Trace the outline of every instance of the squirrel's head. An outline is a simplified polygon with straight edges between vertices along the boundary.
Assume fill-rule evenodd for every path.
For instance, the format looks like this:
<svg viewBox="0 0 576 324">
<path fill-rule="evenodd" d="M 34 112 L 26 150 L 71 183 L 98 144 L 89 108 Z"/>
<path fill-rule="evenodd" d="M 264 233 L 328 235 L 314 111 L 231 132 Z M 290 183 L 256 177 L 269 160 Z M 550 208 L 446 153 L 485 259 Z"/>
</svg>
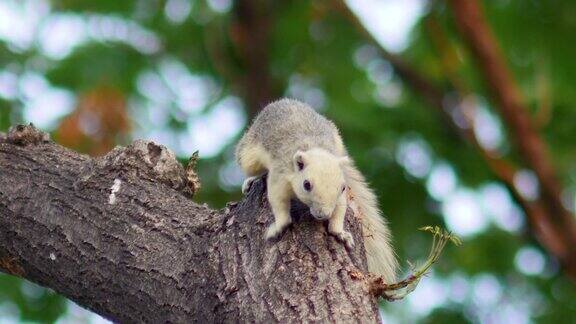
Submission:
<svg viewBox="0 0 576 324">
<path fill-rule="evenodd" d="M 338 157 L 322 149 L 313 149 L 306 151 L 299 151 L 294 154 L 293 159 L 293 166 L 294 171 L 291 180 L 292 189 L 298 199 L 309 207 L 312 216 L 318 220 L 326 220 L 330 218 L 340 198 L 344 193 L 346 187 L 344 175 L 342 169 L 342 165 L 349 162 L 348 157 Z"/>
</svg>

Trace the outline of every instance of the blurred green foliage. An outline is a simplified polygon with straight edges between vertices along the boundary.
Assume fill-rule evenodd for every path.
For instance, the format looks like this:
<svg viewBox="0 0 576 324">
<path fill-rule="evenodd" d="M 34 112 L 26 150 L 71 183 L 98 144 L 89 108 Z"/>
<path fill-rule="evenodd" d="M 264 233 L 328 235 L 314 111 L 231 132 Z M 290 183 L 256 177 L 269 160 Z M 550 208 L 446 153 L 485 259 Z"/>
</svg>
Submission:
<svg viewBox="0 0 576 324">
<path fill-rule="evenodd" d="M 346 19 L 330 8 L 329 1 L 274 1 L 269 44 L 269 68 L 273 82 L 281 86 L 284 91 L 275 95 L 291 95 L 320 104 L 320 109 L 339 126 L 351 154 L 379 195 L 382 208 L 390 222 L 400 260 L 415 260 L 424 258 L 430 241 L 416 229 L 425 225 L 447 225 L 442 199 L 432 197 L 430 189 L 430 173 L 437 165 L 446 165 L 455 173 L 455 186 L 481 196 L 483 188 L 496 182 L 477 152 L 448 127 L 434 107 L 430 107 L 395 75 L 392 68 Z M 159 44 L 156 49 L 143 50 L 125 40 L 91 36 L 62 57 L 47 55 L 40 47 L 40 33 L 30 46 L 21 48 L 0 37 L 0 72 L 8 71 L 19 77 L 30 72 L 41 74 L 51 86 L 69 90 L 79 102 L 83 93 L 104 85 L 120 90 L 127 99 L 135 137 L 159 133 L 172 137 L 186 138 L 190 122 L 209 115 L 223 98 L 241 95 L 238 89 L 245 71 L 237 50 L 233 4 L 226 1 L 193 1 L 189 8 L 181 1 L 54 0 L 49 3 L 40 1 L 25 1 L 31 6 L 43 3 L 52 9 L 43 19 L 56 16 L 80 17 L 88 27 L 106 16 L 138 29 L 137 37 L 153 36 L 149 42 Z M 430 279 L 432 294 L 384 305 L 385 319 L 395 322 L 443 323 L 496 321 L 506 318 L 513 322 L 567 323 L 576 320 L 576 289 L 559 271 L 555 259 L 544 255 L 545 266 L 539 273 L 529 274 L 518 267 L 519 253 L 526 247 L 543 255 L 521 221 L 514 229 L 506 229 L 491 220 L 477 233 L 464 236 L 464 245 L 459 248 L 448 247 Z M 576 133 L 576 93 L 572 88 L 576 75 L 576 33 L 576 1 L 510 0 L 506 1 L 484 1 L 485 11 L 534 116 L 545 115 L 540 129 L 549 146 L 569 199 L 576 191 L 576 150 L 573 143 Z M 498 118 L 468 51 L 458 37 L 450 11 L 442 1 L 432 1 L 414 26 L 406 48 L 399 54 L 415 68 L 442 87 L 449 83 L 440 63 L 442 54 L 434 47 L 426 20 L 434 18 L 457 55 L 453 66 L 467 86 L 475 92 L 502 133 L 498 147 L 521 161 L 510 147 L 505 127 Z M 140 89 L 143 73 L 159 73 L 166 61 L 182 63 L 189 74 L 209 79 L 214 88 L 199 110 L 186 110 L 175 98 L 173 88 L 169 100 L 161 104 L 167 115 L 166 122 L 156 123 L 151 106 L 160 105 Z M 0 273 L 0 312 L 5 311 L 7 305 L 17 305 L 20 321 L 52 322 L 66 312 L 64 299 L 47 290 L 30 295 L 21 280 Z M 226 174 L 234 174 L 233 140 L 227 142 L 215 156 L 203 158 L 201 149 L 199 167 L 203 188 L 197 199 L 220 208 L 228 201 L 241 199 L 237 180 L 223 180 Z M 24 122 L 30 100 L 19 89 L 16 95 L 0 97 L 0 130 L 5 131 L 11 123 Z M 415 162 L 422 170 L 412 173 L 401 157 L 402 149 L 415 146 L 421 155 Z M 179 5 L 185 16 L 168 19 L 169 5 Z M 419 297 L 439 300 L 430 307 L 417 306 Z M 520 208 L 510 201 L 514 215 L 521 216 Z M 185 151 L 171 146 L 186 161 Z M 485 218 L 489 218 L 485 205 L 481 211 Z M 169 87 L 175 80 L 161 81 Z M 491 317 L 492 311 L 505 317 Z M 57 129 L 61 118 L 50 129 Z"/>
<path fill-rule="evenodd" d="M 65 299 L 60 296 L 51 290 L 45 289 L 32 283 L 21 280 L 5 275 L 0 275 L 0 320 L 3 316 L 10 315 L 19 315 L 20 321 L 35 322 L 53 322 L 57 320 L 66 309 Z"/>
</svg>

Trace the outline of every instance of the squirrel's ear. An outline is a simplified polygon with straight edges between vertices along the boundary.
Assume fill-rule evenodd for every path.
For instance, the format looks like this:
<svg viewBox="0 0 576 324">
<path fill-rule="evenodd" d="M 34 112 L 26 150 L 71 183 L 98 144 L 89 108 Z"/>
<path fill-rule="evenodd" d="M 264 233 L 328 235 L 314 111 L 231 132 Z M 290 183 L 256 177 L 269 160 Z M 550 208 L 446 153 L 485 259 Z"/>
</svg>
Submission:
<svg viewBox="0 0 576 324">
<path fill-rule="evenodd" d="M 304 156 L 304 152 L 300 151 L 298 151 L 294 154 L 293 158 L 294 166 L 295 171 L 301 171 L 304 169 L 305 165 Z"/>
<path fill-rule="evenodd" d="M 339 163 L 340 165 L 344 165 L 352 163 L 352 160 L 347 156 L 341 156 L 343 157 L 339 157 Z"/>
</svg>

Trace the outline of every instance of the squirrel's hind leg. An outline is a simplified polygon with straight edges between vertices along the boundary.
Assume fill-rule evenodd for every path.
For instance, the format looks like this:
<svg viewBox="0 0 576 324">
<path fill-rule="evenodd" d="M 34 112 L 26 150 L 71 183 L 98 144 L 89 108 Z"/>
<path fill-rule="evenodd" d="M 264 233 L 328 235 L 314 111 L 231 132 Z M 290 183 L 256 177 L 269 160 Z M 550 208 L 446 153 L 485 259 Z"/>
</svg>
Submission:
<svg viewBox="0 0 576 324">
<path fill-rule="evenodd" d="M 239 164 L 248 177 L 243 183 L 242 188 L 242 193 L 246 194 L 255 180 L 263 176 L 267 171 L 267 163 L 269 160 L 269 156 L 262 146 L 258 144 L 251 146 L 244 145 L 238 150 L 237 155 Z"/>
</svg>

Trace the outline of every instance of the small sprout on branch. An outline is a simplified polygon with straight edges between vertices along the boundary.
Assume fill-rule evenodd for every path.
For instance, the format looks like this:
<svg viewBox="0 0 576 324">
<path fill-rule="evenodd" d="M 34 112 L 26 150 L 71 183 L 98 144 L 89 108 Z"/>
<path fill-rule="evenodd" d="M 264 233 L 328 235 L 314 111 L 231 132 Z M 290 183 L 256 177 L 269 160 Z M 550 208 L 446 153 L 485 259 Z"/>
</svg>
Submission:
<svg viewBox="0 0 576 324">
<path fill-rule="evenodd" d="M 192 196 L 200 190 L 201 186 L 200 180 L 198 176 L 196 171 L 196 167 L 198 160 L 199 156 L 199 152 L 195 151 L 190 158 L 186 167 L 186 174 L 188 186 L 191 192 Z"/>
<path fill-rule="evenodd" d="M 190 168 L 195 169 L 198 161 L 199 156 L 199 152 L 197 149 L 191 156 L 188 162 L 188 166 L 186 167 Z"/>
<path fill-rule="evenodd" d="M 402 299 L 412 292 L 417 286 L 421 278 L 426 275 L 431 267 L 439 258 L 443 249 L 448 241 L 451 241 L 454 245 L 458 246 L 462 244 L 461 239 L 452 233 L 437 226 L 426 226 L 419 229 L 433 234 L 433 240 L 431 250 L 425 263 L 419 267 L 415 266 L 408 261 L 412 273 L 405 279 L 396 283 L 390 284 L 385 283 L 381 277 L 373 278 L 370 283 L 370 289 L 373 294 L 377 296 L 381 296 L 385 299 L 391 301 Z"/>
<path fill-rule="evenodd" d="M 34 145 L 50 142 L 50 137 L 48 133 L 39 130 L 31 123 L 28 125 L 23 125 L 23 124 L 11 127 L 10 128 L 6 137 L 3 141 L 7 140 L 10 143 L 21 146 Z"/>
</svg>

